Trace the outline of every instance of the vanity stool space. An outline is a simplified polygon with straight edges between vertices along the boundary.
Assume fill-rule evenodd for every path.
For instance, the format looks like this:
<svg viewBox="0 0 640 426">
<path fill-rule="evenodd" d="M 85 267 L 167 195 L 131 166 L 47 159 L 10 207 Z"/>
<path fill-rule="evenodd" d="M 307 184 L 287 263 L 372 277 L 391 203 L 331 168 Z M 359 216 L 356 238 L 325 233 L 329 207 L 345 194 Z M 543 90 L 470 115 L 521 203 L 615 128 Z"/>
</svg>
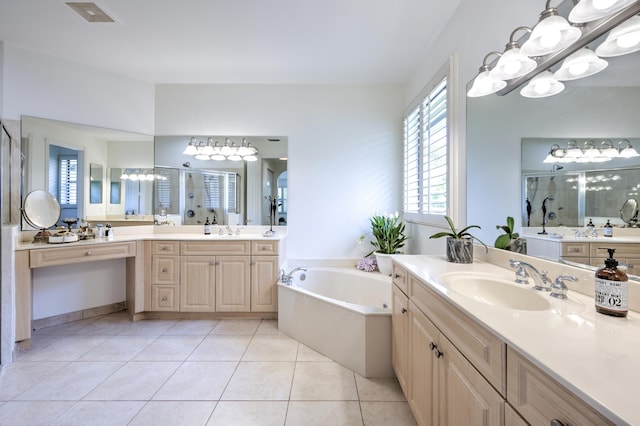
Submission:
<svg viewBox="0 0 640 426">
<path fill-rule="evenodd" d="M 23 346 L 28 346 L 32 332 L 33 269 L 53 266 L 78 264 L 95 261 L 126 258 L 126 305 L 132 320 L 162 317 L 184 318 L 193 317 L 232 317 L 277 318 L 277 283 L 284 254 L 284 237 L 266 238 L 258 236 L 208 237 L 186 234 L 157 234 L 127 237 L 118 237 L 114 240 L 83 241 L 61 245 L 25 244 L 15 252 L 16 282 L 16 318 L 15 322 L 16 340 Z"/>
</svg>

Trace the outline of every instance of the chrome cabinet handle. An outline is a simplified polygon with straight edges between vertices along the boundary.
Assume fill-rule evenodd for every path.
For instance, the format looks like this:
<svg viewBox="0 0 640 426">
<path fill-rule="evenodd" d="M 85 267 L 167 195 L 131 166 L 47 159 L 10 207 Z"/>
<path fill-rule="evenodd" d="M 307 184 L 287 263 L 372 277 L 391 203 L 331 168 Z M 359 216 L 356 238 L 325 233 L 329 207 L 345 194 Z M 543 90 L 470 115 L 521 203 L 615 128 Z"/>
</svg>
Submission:
<svg viewBox="0 0 640 426">
<path fill-rule="evenodd" d="M 438 347 L 437 346 L 434 342 L 429 342 L 429 349 L 433 351 L 434 350 Z"/>
<path fill-rule="evenodd" d="M 400 278 L 400 275 L 396 273 L 394 276 L 394 278 L 397 278 L 395 279 Z"/>
<path fill-rule="evenodd" d="M 401 310 L 402 315 L 403 314 L 407 312 L 407 309 L 403 307 Z"/>
<path fill-rule="evenodd" d="M 563 422 L 557 419 L 552 419 L 550 422 L 550 426 L 565 426 L 567 425 Z"/>
<path fill-rule="evenodd" d="M 168 300 L 167 296 L 163 296 L 161 300 L 164 302 L 166 302 Z"/>
<path fill-rule="evenodd" d="M 436 348 L 435 350 L 435 354 L 436 358 L 441 358 L 444 354 Z"/>
<path fill-rule="evenodd" d="M 211 260 L 210 265 L 214 265 L 218 266 L 220 265 L 220 261 L 212 261 Z"/>
<path fill-rule="evenodd" d="M 88 251 L 84 254 L 87 256 L 93 255 L 92 254 L 92 252 L 90 251 Z"/>
<path fill-rule="evenodd" d="M 163 268 L 162 271 L 164 273 L 168 272 L 167 271 L 167 268 Z"/>
</svg>

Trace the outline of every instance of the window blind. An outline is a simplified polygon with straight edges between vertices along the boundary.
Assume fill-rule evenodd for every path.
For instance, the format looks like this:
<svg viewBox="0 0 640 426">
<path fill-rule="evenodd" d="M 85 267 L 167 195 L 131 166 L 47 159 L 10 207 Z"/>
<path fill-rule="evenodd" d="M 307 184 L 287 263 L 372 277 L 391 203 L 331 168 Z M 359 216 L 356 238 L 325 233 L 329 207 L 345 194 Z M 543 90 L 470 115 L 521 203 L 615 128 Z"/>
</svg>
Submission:
<svg viewBox="0 0 640 426">
<path fill-rule="evenodd" d="M 77 205 L 78 169 L 77 171 L 78 161 L 76 157 L 60 156 L 59 159 L 59 180 L 60 184 L 59 189 L 59 200 L 61 205 Z"/>
</svg>

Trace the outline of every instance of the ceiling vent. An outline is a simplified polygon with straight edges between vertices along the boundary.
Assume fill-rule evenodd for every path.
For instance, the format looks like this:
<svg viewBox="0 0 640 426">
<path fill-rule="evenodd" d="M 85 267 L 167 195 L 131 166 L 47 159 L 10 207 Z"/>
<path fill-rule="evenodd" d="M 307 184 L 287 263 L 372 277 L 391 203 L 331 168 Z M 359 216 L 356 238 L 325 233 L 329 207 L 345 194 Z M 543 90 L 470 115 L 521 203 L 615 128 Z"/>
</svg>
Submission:
<svg viewBox="0 0 640 426">
<path fill-rule="evenodd" d="M 66 4 L 70 7 L 88 22 L 92 23 L 101 22 L 114 22 L 114 20 L 109 16 L 94 3 L 90 2 L 67 2 Z"/>
</svg>

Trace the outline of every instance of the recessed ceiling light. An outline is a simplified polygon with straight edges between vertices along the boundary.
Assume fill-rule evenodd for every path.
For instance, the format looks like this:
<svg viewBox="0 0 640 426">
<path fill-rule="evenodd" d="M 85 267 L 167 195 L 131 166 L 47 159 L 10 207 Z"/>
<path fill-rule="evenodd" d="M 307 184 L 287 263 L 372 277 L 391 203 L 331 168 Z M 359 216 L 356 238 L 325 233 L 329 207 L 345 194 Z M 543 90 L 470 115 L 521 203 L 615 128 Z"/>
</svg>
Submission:
<svg viewBox="0 0 640 426">
<path fill-rule="evenodd" d="M 70 7 L 88 22 L 94 23 L 97 22 L 114 22 L 114 20 L 109 16 L 94 3 L 90 2 L 67 2 L 66 4 Z"/>
</svg>

